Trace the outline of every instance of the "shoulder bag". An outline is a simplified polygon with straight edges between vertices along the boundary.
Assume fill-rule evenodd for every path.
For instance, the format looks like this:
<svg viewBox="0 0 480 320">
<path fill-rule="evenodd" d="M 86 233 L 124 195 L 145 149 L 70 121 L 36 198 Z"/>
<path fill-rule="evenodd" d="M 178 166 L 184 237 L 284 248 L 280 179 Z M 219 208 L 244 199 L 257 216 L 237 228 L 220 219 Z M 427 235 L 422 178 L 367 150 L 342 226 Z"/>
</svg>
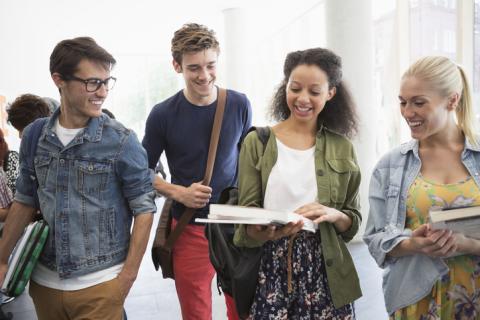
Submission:
<svg viewBox="0 0 480 320">
<path fill-rule="evenodd" d="M 166 199 L 164 204 L 156 231 L 155 239 L 152 246 L 151 253 L 154 266 L 157 271 L 159 267 L 162 269 L 163 278 L 169 278 L 174 279 L 174 275 L 172 251 L 175 242 L 188 224 L 197 210 L 193 208 L 186 208 L 175 228 L 171 230 L 172 215 L 171 208 L 173 203 L 173 199 Z M 202 184 L 209 186 L 213 170 L 219 138 L 223 117 L 226 101 L 226 89 L 219 88 L 217 104 L 211 136 L 206 169 Z"/>
</svg>

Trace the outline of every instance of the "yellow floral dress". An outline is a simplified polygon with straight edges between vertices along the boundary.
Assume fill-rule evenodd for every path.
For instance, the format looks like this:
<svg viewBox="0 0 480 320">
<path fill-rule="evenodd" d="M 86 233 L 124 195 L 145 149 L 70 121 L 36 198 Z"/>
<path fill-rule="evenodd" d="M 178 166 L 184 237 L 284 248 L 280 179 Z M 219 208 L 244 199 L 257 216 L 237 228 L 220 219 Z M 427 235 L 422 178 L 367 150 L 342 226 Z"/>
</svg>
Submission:
<svg viewBox="0 0 480 320">
<path fill-rule="evenodd" d="M 418 302 L 402 309 L 397 310 L 391 318 L 395 320 L 427 320 L 440 319 L 444 320 L 469 319 L 480 319 L 480 257 L 472 255 L 463 255 L 445 259 L 450 271 L 435 283 L 430 293 Z M 451 184 L 439 184 L 428 180 L 419 175 L 409 189 L 407 199 L 407 210 L 406 227 L 414 230 L 424 223 L 428 223 L 428 213 L 431 208 L 447 208 L 465 206 L 480 206 L 480 190 L 471 177 L 462 182 Z"/>
</svg>

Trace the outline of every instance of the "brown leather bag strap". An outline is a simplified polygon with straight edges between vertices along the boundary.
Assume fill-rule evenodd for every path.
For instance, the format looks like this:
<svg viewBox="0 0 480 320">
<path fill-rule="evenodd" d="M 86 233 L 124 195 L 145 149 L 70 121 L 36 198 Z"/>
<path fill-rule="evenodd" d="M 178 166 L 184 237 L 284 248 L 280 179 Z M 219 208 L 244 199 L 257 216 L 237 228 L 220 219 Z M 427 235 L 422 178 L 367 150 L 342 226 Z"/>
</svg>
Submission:
<svg viewBox="0 0 480 320">
<path fill-rule="evenodd" d="M 226 90 L 223 88 L 219 88 L 218 93 L 217 104 L 211 136 L 206 168 L 204 178 L 201 184 L 208 186 L 212 176 L 216 154 L 225 107 L 226 101 Z M 190 221 L 197 210 L 193 208 L 186 208 L 173 231 L 170 234 L 166 241 L 165 246 L 166 248 L 171 249 L 173 245 Z"/>
</svg>

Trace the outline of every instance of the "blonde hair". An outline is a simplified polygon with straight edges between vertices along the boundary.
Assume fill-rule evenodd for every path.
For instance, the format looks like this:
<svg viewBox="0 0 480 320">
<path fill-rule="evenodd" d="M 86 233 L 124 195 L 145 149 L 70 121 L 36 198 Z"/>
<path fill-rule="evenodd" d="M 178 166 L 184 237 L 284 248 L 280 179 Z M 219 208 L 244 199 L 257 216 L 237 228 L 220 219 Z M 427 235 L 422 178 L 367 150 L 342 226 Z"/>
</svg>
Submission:
<svg viewBox="0 0 480 320">
<path fill-rule="evenodd" d="M 472 103 L 472 99 L 467 78 L 463 69 L 448 58 L 440 56 L 428 56 L 418 60 L 409 67 L 402 77 L 402 79 L 414 76 L 427 82 L 444 97 L 448 97 L 454 93 L 458 93 L 460 97 L 459 103 L 456 109 L 456 116 L 458 125 L 470 143 L 477 144 L 475 136 L 475 128 L 474 115 Z"/>
</svg>

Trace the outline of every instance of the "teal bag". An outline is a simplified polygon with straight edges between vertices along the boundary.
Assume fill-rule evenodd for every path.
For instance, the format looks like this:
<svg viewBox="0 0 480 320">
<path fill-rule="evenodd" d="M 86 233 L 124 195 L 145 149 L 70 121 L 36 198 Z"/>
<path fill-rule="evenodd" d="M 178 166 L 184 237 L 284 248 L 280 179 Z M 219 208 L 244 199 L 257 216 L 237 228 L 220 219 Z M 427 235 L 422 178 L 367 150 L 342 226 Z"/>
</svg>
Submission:
<svg viewBox="0 0 480 320">
<path fill-rule="evenodd" d="M 19 253 L 19 260 L 14 267 L 12 276 L 7 284 L 6 295 L 12 297 L 16 297 L 22 294 L 27 284 L 30 279 L 31 275 L 47 239 L 49 230 L 47 223 L 43 220 L 36 221 L 30 234 L 25 234 L 24 236 L 28 237 L 23 248 L 17 248 L 17 250 L 21 250 Z"/>
</svg>

